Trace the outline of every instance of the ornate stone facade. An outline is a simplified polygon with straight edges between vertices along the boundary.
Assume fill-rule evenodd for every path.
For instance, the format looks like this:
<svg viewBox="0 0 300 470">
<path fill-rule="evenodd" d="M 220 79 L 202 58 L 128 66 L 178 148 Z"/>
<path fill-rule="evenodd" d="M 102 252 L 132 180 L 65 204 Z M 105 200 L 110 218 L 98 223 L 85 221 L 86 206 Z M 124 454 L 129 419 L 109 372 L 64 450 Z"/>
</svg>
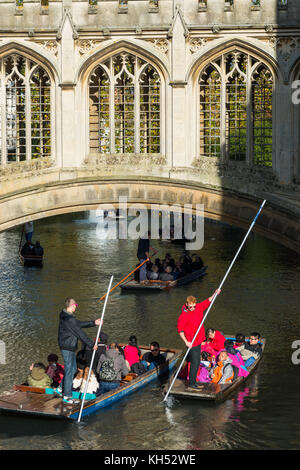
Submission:
<svg viewBox="0 0 300 470">
<path fill-rule="evenodd" d="M 215 186 L 224 184 L 235 189 L 245 183 L 245 190 L 255 192 L 255 177 L 259 187 L 264 180 L 270 187 L 298 184 L 300 177 L 300 122 L 299 104 L 293 102 L 293 85 L 300 77 L 300 3 L 295 1 L 281 2 L 274 0 L 255 2 L 251 0 L 235 0 L 229 3 L 222 0 L 167 0 L 149 1 L 129 0 L 123 3 L 118 0 L 92 2 L 86 1 L 57 0 L 42 3 L 38 0 L 25 0 L 17 4 L 15 0 L 0 2 L 0 59 L 15 54 L 42 68 L 51 81 L 51 119 L 47 121 L 51 135 L 51 162 L 59 168 L 79 168 L 96 161 L 109 167 L 126 167 L 129 173 L 141 174 L 149 161 L 158 170 L 163 166 L 165 173 L 180 175 L 183 168 L 189 170 L 189 178 Z M 210 64 L 216 69 L 225 65 L 218 62 L 220 57 L 233 57 L 235 53 L 242 55 L 253 64 L 262 64 L 269 73 L 272 90 L 272 136 L 270 166 L 257 168 L 251 156 L 253 148 L 255 122 L 249 115 L 242 119 L 237 116 L 236 122 L 240 122 L 233 132 L 226 122 L 233 122 L 233 118 L 228 118 L 228 108 L 231 102 L 226 97 L 233 89 L 224 87 L 220 98 L 221 116 L 214 134 L 210 130 L 216 123 L 211 119 L 205 132 L 205 113 L 201 114 L 200 77 Z M 139 74 L 147 65 L 149 72 L 147 82 L 142 83 L 140 75 L 133 73 L 131 78 L 134 85 L 130 88 L 126 81 L 114 83 L 113 92 L 109 91 L 112 78 L 109 74 L 113 67 L 105 65 L 110 59 L 124 53 L 137 60 Z M 108 150 L 117 147 L 112 139 L 133 139 L 134 146 L 121 145 L 117 148 L 132 148 L 132 155 L 99 152 L 97 159 L 90 145 L 91 125 L 98 126 L 99 139 L 108 139 Z M 106 85 L 99 79 L 97 93 L 107 96 L 107 101 L 93 103 L 98 112 L 98 121 L 91 119 L 89 86 L 91 74 L 99 64 L 107 74 L 108 80 Z M 0 93 L 1 119 L 1 160 L 3 166 L 7 165 L 8 114 L 7 107 L 8 93 L 3 84 Z M 239 134 L 238 145 L 245 158 L 240 161 L 231 161 L 227 135 Z M 220 137 L 222 158 L 210 157 L 205 139 L 212 139 L 212 135 Z M 108 115 L 112 108 L 125 103 L 130 93 L 134 93 L 132 104 L 123 115 L 124 124 L 120 125 L 117 111 Z M 26 107 L 27 119 L 27 145 L 29 149 L 30 129 L 28 117 L 34 122 L 34 112 L 30 107 L 30 91 L 28 87 Z M 155 100 L 154 75 L 160 79 L 159 108 L 150 108 L 149 102 Z M 246 104 L 253 100 L 253 78 L 249 73 L 245 90 Z M 265 121 L 260 118 L 261 133 L 255 136 L 266 140 Z M 161 114 L 156 129 L 150 123 L 154 112 Z M 236 90 L 235 97 L 235 110 L 239 114 L 240 98 Z M 210 108 L 216 116 L 216 103 L 209 94 Z M 126 121 L 133 122 L 132 133 L 126 132 Z M 241 91 L 241 83 L 236 80 L 232 86 Z M 12 124 L 17 134 L 20 119 Z M 123 86 L 127 86 L 127 94 L 118 93 Z M 143 106 L 139 103 L 144 92 L 145 97 Z M 101 127 L 104 121 L 108 123 L 107 130 Z M 41 106 L 39 114 L 41 120 L 44 112 Z M 159 152 L 151 150 L 157 145 Z M 223 73 L 224 78 L 232 72 Z M 40 123 L 40 134 L 44 124 Z M 240 77 L 245 73 L 240 69 Z M 244 131 L 247 138 L 241 137 Z M 159 145 L 155 144 L 158 135 Z M 269 144 L 260 143 L 261 147 Z"/>
</svg>

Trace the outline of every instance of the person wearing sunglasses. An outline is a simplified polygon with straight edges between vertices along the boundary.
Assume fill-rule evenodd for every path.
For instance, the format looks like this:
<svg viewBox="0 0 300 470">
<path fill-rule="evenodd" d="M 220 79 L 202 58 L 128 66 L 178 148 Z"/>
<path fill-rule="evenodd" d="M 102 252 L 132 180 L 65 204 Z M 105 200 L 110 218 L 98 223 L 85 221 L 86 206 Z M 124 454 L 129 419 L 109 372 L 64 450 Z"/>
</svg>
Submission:
<svg viewBox="0 0 300 470">
<path fill-rule="evenodd" d="M 154 341 L 150 343 L 150 351 L 149 351 L 144 354 L 142 359 L 147 362 L 147 370 L 151 370 L 160 365 L 165 363 L 166 361 L 165 357 L 160 353 L 160 347 L 158 342 Z"/>
<path fill-rule="evenodd" d="M 211 297 L 197 304 L 197 299 L 193 296 L 188 296 L 184 305 L 183 305 L 181 314 L 178 319 L 177 326 L 177 330 L 182 340 L 190 351 L 187 357 L 187 361 L 190 362 L 189 385 L 190 388 L 197 388 L 196 379 L 200 362 L 201 344 L 205 339 L 205 332 L 203 324 L 193 343 L 192 341 L 202 321 L 204 312 L 209 306 L 214 296 L 219 294 L 221 290 L 217 289 Z"/>
<path fill-rule="evenodd" d="M 101 320 L 97 319 L 92 321 L 81 321 L 76 318 L 74 314 L 78 305 L 73 298 L 69 297 L 65 301 L 65 306 L 60 315 L 58 338 L 59 345 L 64 361 L 64 368 L 65 372 L 62 387 L 62 389 L 55 389 L 58 393 L 62 394 L 64 402 L 70 404 L 78 403 L 78 401 L 72 399 L 72 385 L 74 376 L 77 370 L 76 357 L 76 352 L 79 340 L 91 349 L 97 350 L 97 345 L 95 346 L 93 341 L 82 330 L 82 328 L 94 327 L 100 325 Z"/>
</svg>

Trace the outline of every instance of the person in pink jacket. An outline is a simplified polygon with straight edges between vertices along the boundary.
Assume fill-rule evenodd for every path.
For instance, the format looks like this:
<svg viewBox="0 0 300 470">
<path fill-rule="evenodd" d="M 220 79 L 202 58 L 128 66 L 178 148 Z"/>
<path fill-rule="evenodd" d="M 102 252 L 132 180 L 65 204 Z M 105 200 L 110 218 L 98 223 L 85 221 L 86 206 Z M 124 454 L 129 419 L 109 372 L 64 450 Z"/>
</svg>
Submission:
<svg viewBox="0 0 300 470">
<path fill-rule="evenodd" d="M 247 370 L 246 366 L 244 365 L 244 361 L 239 351 L 238 351 L 234 348 L 234 344 L 232 340 L 226 340 L 224 343 L 224 347 L 229 356 L 232 361 L 232 365 L 236 366 L 238 368 L 239 372 L 238 371 L 238 376 L 242 376 L 245 377 L 249 375 L 249 373 Z"/>
</svg>

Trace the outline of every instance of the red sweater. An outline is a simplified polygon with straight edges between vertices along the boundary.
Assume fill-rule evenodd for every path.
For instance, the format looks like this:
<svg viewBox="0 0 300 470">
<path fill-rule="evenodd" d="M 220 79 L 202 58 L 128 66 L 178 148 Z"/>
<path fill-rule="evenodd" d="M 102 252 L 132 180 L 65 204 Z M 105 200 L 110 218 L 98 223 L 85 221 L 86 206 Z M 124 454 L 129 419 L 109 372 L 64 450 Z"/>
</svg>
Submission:
<svg viewBox="0 0 300 470">
<path fill-rule="evenodd" d="M 210 306 L 210 302 L 207 298 L 205 301 L 196 304 L 195 310 L 189 311 L 185 305 L 183 305 L 181 314 L 178 319 L 177 326 L 178 333 L 184 332 L 185 337 L 187 341 L 191 342 L 196 332 L 199 327 L 202 320 L 204 311 Z M 203 324 L 193 344 L 193 347 L 200 345 L 205 339 L 205 332 Z"/>
<path fill-rule="evenodd" d="M 138 348 L 130 345 L 128 345 L 124 348 L 124 352 L 125 358 L 129 363 L 130 367 L 131 366 L 136 363 L 139 362 L 139 357 Z"/>
<path fill-rule="evenodd" d="M 215 351 L 219 352 L 220 350 L 224 349 L 224 343 L 226 339 L 221 333 L 220 331 L 216 330 L 215 333 L 215 335 L 213 339 L 209 339 L 208 342 L 208 343 Z"/>
</svg>

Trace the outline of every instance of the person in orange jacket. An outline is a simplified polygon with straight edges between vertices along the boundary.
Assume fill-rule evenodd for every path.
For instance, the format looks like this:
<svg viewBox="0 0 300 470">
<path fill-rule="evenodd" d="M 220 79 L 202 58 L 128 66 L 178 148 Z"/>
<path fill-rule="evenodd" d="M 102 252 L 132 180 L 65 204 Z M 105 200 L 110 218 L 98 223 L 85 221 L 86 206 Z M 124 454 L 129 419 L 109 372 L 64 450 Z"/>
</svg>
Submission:
<svg viewBox="0 0 300 470">
<path fill-rule="evenodd" d="M 229 357 L 227 352 L 225 351 L 221 351 L 218 358 L 218 361 L 212 372 L 212 383 L 219 384 L 231 383 L 234 377 L 234 371 L 232 365 L 232 361 Z"/>
</svg>

